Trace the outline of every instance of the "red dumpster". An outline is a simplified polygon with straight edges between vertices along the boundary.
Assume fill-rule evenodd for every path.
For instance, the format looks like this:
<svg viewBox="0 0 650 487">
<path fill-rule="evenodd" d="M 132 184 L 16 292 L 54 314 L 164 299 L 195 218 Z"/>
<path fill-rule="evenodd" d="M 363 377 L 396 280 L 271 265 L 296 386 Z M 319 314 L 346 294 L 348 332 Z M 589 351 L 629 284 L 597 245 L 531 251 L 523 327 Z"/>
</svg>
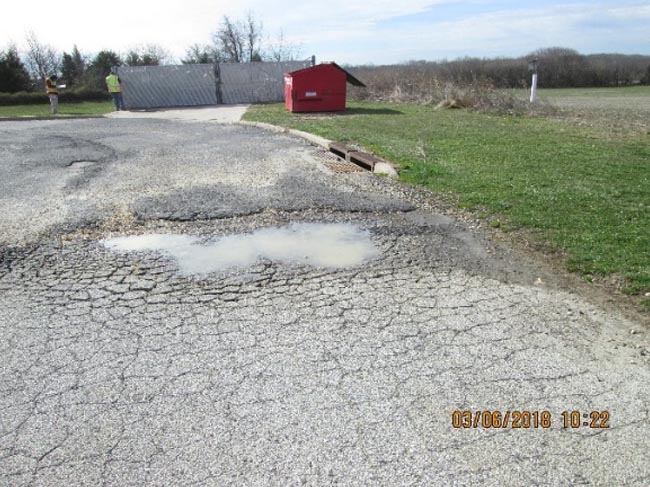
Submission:
<svg viewBox="0 0 650 487">
<path fill-rule="evenodd" d="M 346 82 L 356 86 L 366 87 L 363 83 L 335 63 L 325 63 L 285 74 L 285 103 L 288 110 L 292 112 L 321 112 L 344 111 L 346 106 Z"/>
</svg>

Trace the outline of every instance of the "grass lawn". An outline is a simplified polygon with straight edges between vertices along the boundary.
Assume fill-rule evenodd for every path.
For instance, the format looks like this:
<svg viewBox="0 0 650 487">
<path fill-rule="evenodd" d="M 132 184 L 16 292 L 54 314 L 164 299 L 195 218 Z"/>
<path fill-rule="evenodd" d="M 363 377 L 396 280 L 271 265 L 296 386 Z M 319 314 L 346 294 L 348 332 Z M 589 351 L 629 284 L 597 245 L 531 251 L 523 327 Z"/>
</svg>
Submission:
<svg viewBox="0 0 650 487">
<path fill-rule="evenodd" d="M 557 117 L 581 126 L 600 131 L 603 136 L 619 138 L 631 135 L 650 134 L 650 86 L 642 86 L 607 88 L 583 88 L 549 89 L 541 88 L 538 92 L 539 98 L 542 103 L 550 103 L 556 110 Z M 529 95 L 526 90 L 515 90 L 512 92 L 521 98 L 528 99 Z"/>
<path fill-rule="evenodd" d="M 541 85 L 538 89 L 538 95 L 540 99 L 555 99 L 580 97 L 593 99 L 606 98 L 648 97 L 648 103 L 650 103 L 650 85 L 637 85 L 639 86 L 616 87 L 590 88 L 545 88 Z M 519 89 L 507 90 L 524 98 L 528 98 L 529 94 L 529 90 Z"/>
<path fill-rule="evenodd" d="M 539 89 L 539 96 L 543 98 L 547 97 L 551 98 L 568 97 L 586 97 L 590 98 L 603 97 L 616 97 L 645 96 L 650 97 L 650 85 L 638 85 L 640 86 L 618 87 L 596 88 L 569 88 Z"/>
<path fill-rule="evenodd" d="M 114 105 L 112 101 L 103 101 L 99 102 L 59 103 L 59 112 L 56 117 L 71 115 L 100 115 L 114 111 Z M 27 105 L 5 106 L 0 106 L 0 117 L 36 117 L 34 116 L 44 117 L 51 116 L 49 104 L 46 99 L 42 105 Z"/>
<path fill-rule="evenodd" d="M 547 119 L 489 115 L 460 110 L 436 111 L 427 106 L 380 103 L 351 103 L 346 115 L 324 115 L 291 114 L 281 105 L 259 105 L 251 108 L 244 118 L 305 130 L 336 141 L 356 143 L 402 166 L 400 177 L 404 182 L 426 186 L 433 191 L 457 195 L 461 205 L 499 219 L 503 230 L 525 228 L 538 242 L 566 253 L 568 269 L 581 273 L 589 280 L 592 276 L 613 274 L 623 277 L 626 283 L 625 292 L 643 296 L 650 291 L 650 136 L 646 133 L 618 137 L 596 130 Z M 644 305 L 650 310 L 650 299 L 645 299 Z"/>
</svg>

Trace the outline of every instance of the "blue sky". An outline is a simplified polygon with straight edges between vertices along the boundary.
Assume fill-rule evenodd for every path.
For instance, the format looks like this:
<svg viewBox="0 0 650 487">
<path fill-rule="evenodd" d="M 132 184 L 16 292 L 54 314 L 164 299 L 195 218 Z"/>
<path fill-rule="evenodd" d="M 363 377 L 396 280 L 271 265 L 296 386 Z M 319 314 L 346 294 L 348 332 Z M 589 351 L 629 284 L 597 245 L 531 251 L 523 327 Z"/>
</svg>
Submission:
<svg viewBox="0 0 650 487">
<path fill-rule="evenodd" d="M 469 56 L 487 57 L 524 55 L 538 48 L 556 46 L 575 48 L 584 53 L 612 52 L 650 54 L 650 1 L 628 0 L 613 1 L 607 0 L 562 2 L 553 0 L 531 2 L 474 0 L 343 0 L 313 1 L 277 0 L 271 3 L 258 0 L 186 0 L 179 2 L 145 0 L 118 4 L 118 12 L 114 12 L 104 4 L 90 3 L 86 0 L 68 0 L 52 9 L 50 1 L 34 0 L 30 2 L 12 2 L 2 8 L 0 19 L 0 49 L 13 41 L 22 48 L 26 32 L 33 31 L 43 41 L 60 50 L 70 50 L 74 43 L 90 54 L 106 47 L 123 53 L 129 48 L 148 43 L 162 44 L 174 57 L 180 58 L 190 44 L 207 42 L 224 14 L 237 18 L 251 10 L 263 23 L 270 42 L 282 31 L 287 39 L 300 46 L 303 57 L 315 54 L 319 60 L 333 60 L 341 63 L 358 64 L 366 63 L 383 64 L 417 59 L 438 60 Z"/>
</svg>

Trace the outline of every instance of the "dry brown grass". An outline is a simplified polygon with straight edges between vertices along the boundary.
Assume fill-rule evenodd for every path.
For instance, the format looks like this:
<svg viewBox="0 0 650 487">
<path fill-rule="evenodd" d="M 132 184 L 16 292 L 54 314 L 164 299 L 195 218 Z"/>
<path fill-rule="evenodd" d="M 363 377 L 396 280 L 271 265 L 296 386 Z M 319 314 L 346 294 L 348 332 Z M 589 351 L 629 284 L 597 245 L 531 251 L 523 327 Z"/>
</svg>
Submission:
<svg viewBox="0 0 650 487">
<path fill-rule="evenodd" d="M 431 105 L 437 108 L 464 108 L 476 111 L 520 115 L 552 111 L 552 107 L 546 103 L 538 103 L 533 107 L 525 99 L 505 90 L 497 89 L 491 82 L 484 80 L 476 80 L 471 83 L 462 84 L 438 79 L 429 73 L 407 69 L 400 69 L 394 66 L 394 69 L 369 70 L 363 73 L 363 80 L 367 87 L 363 88 L 351 87 L 350 92 L 350 98 L 361 101 L 380 101 L 396 103 L 411 103 Z"/>
<path fill-rule="evenodd" d="M 447 99 L 442 101 L 435 106 L 435 109 L 439 110 L 442 109 L 456 109 L 467 108 L 462 100 L 451 99 Z"/>
</svg>

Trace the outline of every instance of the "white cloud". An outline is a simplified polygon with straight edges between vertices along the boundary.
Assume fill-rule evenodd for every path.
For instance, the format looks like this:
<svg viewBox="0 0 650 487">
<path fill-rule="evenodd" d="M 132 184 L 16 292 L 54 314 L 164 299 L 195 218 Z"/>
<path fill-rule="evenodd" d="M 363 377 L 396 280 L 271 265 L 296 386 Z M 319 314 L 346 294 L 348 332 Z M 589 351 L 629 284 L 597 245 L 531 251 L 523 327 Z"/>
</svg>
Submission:
<svg viewBox="0 0 650 487">
<path fill-rule="evenodd" d="M 304 55 L 316 54 L 320 58 L 352 63 L 373 61 L 377 63 L 417 59 L 435 59 L 465 55 L 489 56 L 523 54 L 538 47 L 560 45 L 588 51 L 613 49 L 625 42 L 645 53 L 650 45 L 650 6 L 645 2 L 584 2 L 536 8 L 524 7 L 477 15 L 471 15 L 472 2 L 452 0 L 373 0 L 287 1 L 263 2 L 259 0 L 188 0 L 170 3 L 150 0 L 119 4 L 115 10 L 110 4 L 73 0 L 53 6 L 49 1 L 37 0 L 27 3 L 10 2 L 3 6 L 0 21 L 0 49 L 12 40 L 22 44 L 27 31 L 33 30 L 41 41 L 51 44 L 60 50 L 70 50 L 75 42 L 84 52 L 96 52 L 104 47 L 123 52 L 129 47 L 147 43 L 160 44 L 180 57 L 190 44 L 207 42 L 225 13 L 239 19 L 249 10 L 263 21 L 266 34 L 272 38 L 282 29 L 287 39 L 302 46 Z M 455 4 L 460 12 L 470 12 L 458 21 L 431 22 L 428 26 L 418 22 L 390 22 L 397 18 L 423 14 L 441 4 Z M 483 8 L 491 3 L 482 1 Z"/>
<path fill-rule="evenodd" d="M 38 0 L 30 2 L 11 2 L 3 6 L 0 21 L 0 47 L 12 41 L 22 45 L 27 32 L 34 31 L 39 39 L 61 50 L 70 50 L 74 43 L 86 51 L 97 51 L 103 48 L 110 48 L 119 51 L 136 44 L 157 43 L 177 53 L 182 53 L 189 44 L 207 42 L 225 14 L 240 18 L 249 10 L 264 22 L 266 33 L 274 36 L 282 29 L 293 37 L 302 37 L 311 32 L 345 27 L 366 28 L 381 20 L 420 12 L 428 6 L 445 0 L 405 0 L 399 3 L 388 0 L 334 0 L 326 2 L 296 2 L 285 0 L 268 3 L 257 0 L 186 0 L 182 2 L 163 2 L 151 0 L 114 4 L 72 0 L 58 4 Z"/>
<path fill-rule="evenodd" d="M 328 56 L 348 63 L 383 62 L 397 62 L 413 59 L 430 59 L 453 58 L 466 55 L 484 57 L 522 55 L 542 47 L 557 46 L 572 47 L 584 52 L 610 52 L 625 44 L 638 46 L 639 53 L 647 53 L 650 45 L 650 6 L 636 4 L 620 5 L 576 3 L 567 5 L 533 9 L 523 8 L 470 16 L 458 21 L 439 22 L 423 25 L 378 29 L 371 27 L 354 33 L 351 44 L 369 39 L 377 39 L 378 46 L 365 49 L 342 49 L 336 45 Z"/>
<path fill-rule="evenodd" d="M 223 15 L 240 11 L 247 1 L 229 0 L 188 0 L 184 2 L 163 2 L 151 0 L 115 4 L 74 0 L 56 4 L 39 0 L 31 2 L 13 2 L 3 5 L 0 21 L 0 47 L 12 41 L 23 45 L 26 32 L 33 31 L 41 41 L 52 45 L 60 50 L 70 50 L 75 43 L 83 50 L 93 52 L 105 48 L 121 51 L 130 46 L 149 43 L 160 44 L 171 50 L 183 52 L 187 46 L 195 42 L 205 42 L 215 29 Z"/>
</svg>

